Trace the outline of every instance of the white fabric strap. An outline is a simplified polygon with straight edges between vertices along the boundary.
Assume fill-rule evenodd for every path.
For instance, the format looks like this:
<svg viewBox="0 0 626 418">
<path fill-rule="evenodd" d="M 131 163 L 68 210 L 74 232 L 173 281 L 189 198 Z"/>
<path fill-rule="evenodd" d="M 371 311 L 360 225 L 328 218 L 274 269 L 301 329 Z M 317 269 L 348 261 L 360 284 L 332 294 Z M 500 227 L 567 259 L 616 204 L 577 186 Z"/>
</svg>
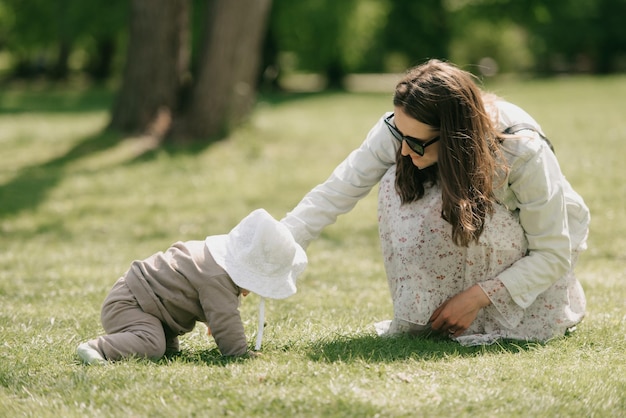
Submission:
<svg viewBox="0 0 626 418">
<path fill-rule="evenodd" d="M 258 328 L 256 342 L 255 347 L 255 351 L 259 351 L 261 347 L 263 335 L 264 325 L 264 318 L 265 314 L 264 310 L 265 302 L 265 298 L 261 297 L 260 302 L 259 309 L 259 313 Z"/>
</svg>

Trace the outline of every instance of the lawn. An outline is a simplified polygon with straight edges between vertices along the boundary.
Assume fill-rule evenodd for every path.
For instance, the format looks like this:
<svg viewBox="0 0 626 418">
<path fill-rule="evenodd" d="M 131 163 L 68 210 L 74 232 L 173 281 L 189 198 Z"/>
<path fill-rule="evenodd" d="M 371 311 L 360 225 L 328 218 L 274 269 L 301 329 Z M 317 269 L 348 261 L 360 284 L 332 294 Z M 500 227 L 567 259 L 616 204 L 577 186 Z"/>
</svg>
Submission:
<svg viewBox="0 0 626 418">
<path fill-rule="evenodd" d="M 522 416 L 613 417 L 626 415 L 626 165 L 625 76 L 601 78 L 584 77 L 490 84 L 488 88 L 526 108 L 540 122 L 554 144 L 564 173 L 588 203 L 593 215 L 589 245 L 576 270 L 588 296 L 588 315 L 573 335 L 544 344 L 506 343 L 485 347 L 465 348 L 446 340 L 406 338 L 378 339 L 372 323 L 392 317 L 391 304 L 379 249 L 376 218 L 376 190 L 328 229 L 308 249 L 309 267 L 298 283 L 298 293 L 287 300 L 267 301 L 263 356 L 247 360 L 223 360 L 202 324 L 181 340 L 182 354 L 157 362 L 130 360 L 97 368 L 81 365 L 74 352 L 78 343 L 102 333 L 99 322 L 100 304 L 115 280 L 136 260 L 168 247 L 172 242 L 225 233 L 252 210 L 262 206 L 279 219 L 312 187 L 324 180 L 349 151 L 358 146 L 375 120 L 390 107 L 390 94 L 342 93 L 262 97 L 250 120 L 225 140 L 205 146 L 170 146 L 154 149 L 144 137 L 121 138 L 104 132 L 112 96 L 105 90 L 5 89 L 0 96 L 0 417 L 149 417 L 194 416 L 279 417 Z M 249 341 L 254 342 L 259 297 L 252 295 L 243 300 L 241 310 Z"/>
</svg>

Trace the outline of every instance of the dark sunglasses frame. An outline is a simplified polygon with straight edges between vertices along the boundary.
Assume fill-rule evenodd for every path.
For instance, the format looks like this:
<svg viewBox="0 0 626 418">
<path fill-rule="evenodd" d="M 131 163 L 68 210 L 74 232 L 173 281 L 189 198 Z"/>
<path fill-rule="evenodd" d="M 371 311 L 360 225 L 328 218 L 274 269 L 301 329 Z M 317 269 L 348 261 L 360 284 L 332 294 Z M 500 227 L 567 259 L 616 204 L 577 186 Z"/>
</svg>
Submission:
<svg viewBox="0 0 626 418">
<path fill-rule="evenodd" d="M 423 157 L 426 147 L 440 140 L 440 137 L 438 136 L 424 143 L 420 142 L 415 138 L 408 136 L 403 135 L 391 122 L 391 120 L 394 116 L 394 112 L 384 119 L 385 123 L 395 139 L 401 142 L 406 141 L 410 149 L 419 155 Z"/>
</svg>

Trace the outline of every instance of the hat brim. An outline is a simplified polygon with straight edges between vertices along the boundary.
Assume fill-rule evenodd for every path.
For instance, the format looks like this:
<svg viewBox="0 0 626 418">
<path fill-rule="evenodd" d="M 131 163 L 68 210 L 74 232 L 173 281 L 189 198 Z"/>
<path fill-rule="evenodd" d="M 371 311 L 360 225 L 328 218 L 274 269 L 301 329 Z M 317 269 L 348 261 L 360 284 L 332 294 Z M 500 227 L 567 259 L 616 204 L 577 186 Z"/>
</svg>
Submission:
<svg viewBox="0 0 626 418">
<path fill-rule="evenodd" d="M 283 299 L 293 295 L 297 292 L 296 281 L 297 277 L 305 270 L 307 263 L 307 256 L 304 250 L 298 245 L 293 259 L 291 262 L 292 267 L 287 275 L 280 277 L 264 275 L 255 270 L 250 266 L 244 265 L 237 260 L 233 250 L 229 250 L 229 242 L 228 235 L 216 235 L 207 237 L 205 241 L 208 248 L 216 263 L 226 271 L 236 285 L 255 293 L 263 297 L 274 299 Z"/>
</svg>

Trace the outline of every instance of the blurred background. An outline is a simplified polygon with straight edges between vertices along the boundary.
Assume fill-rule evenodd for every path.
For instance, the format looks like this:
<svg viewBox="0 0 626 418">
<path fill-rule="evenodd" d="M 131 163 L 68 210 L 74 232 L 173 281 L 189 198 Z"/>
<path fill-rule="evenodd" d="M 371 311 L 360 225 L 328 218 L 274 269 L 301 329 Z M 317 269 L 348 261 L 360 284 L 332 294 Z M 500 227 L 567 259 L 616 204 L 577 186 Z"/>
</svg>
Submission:
<svg viewBox="0 0 626 418">
<path fill-rule="evenodd" d="M 124 132 L 146 131 L 158 125 L 168 137 L 211 138 L 222 135 L 247 115 L 259 91 L 391 90 L 395 83 L 383 74 L 396 74 L 431 57 L 450 60 L 481 77 L 546 77 L 570 74 L 606 74 L 626 71 L 626 0 L 207 0 L 141 0 L 121 1 L 99 0 L 0 0 L 0 79 L 4 85 L 24 85 L 103 86 L 116 92 L 109 128 Z"/>
</svg>

